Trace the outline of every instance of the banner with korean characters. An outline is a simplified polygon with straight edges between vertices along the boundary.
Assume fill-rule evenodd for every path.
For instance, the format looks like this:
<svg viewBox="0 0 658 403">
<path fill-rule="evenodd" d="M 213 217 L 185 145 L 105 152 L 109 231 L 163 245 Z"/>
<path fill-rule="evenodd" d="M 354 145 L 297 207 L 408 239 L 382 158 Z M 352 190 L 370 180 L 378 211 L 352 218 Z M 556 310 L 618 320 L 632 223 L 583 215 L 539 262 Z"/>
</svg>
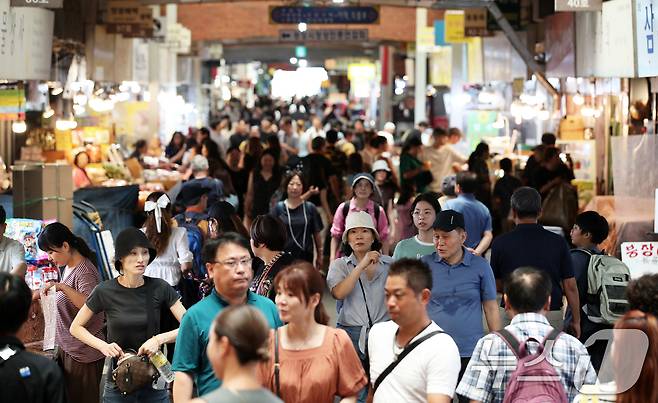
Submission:
<svg viewBox="0 0 658 403">
<path fill-rule="evenodd" d="M 631 278 L 637 278 L 645 274 L 654 274 L 658 273 L 658 242 L 624 242 L 621 246 L 622 262 L 626 264 L 629 267 Z"/>
<path fill-rule="evenodd" d="M 649 77 L 658 75 L 658 22 L 656 19 L 658 12 L 658 0 L 635 0 L 635 31 L 637 70 L 637 77 Z"/>
</svg>

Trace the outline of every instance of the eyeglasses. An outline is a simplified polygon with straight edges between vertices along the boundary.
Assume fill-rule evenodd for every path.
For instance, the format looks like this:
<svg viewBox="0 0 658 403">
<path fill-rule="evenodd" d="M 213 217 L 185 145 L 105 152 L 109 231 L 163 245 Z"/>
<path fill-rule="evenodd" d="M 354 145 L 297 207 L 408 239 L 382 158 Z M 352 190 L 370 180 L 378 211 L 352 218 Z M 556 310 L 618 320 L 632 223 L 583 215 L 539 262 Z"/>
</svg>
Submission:
<svg viewBox="0 0 658 403">
<path fill-rule="evenodd" d="M 252 262 L 253 258 L 249 257 L 249 258 L 236 259 L 232 259 L 223 261 L 217 261 L 207 262 L 214 264 L 218 263 L 231 269 L 237 269 L 239 265 L 240 266 L 247 267 L 251 267 Z"/>
</svg>

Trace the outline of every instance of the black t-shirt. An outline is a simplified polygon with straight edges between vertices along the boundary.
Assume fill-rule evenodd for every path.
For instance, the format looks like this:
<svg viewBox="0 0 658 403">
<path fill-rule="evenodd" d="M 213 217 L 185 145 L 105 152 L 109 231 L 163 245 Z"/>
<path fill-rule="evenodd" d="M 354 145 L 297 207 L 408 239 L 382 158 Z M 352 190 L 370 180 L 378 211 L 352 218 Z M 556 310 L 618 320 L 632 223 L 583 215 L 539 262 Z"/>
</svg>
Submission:
<svg viewBox="0 0 658 403">
<path fill-rule="evenodd" d="M 271 214 L 279 218 L 284 224 L 287 230 L 287 242 L 285 247 L 285 251 L 290 253 L 294 258 L 301 259 L 313 263 L 314 251 L 314 234 L 323 230 L 323 223 L 315 205 L 309 202 L 305 202 L 294 209 L 287 209 L 284 201 L 277 203 L 273 209 Z"/>
<path fill-rule="evenodd" d="M 565 182 L 569 182 L 574 179 L 574 175 L 571 169 L 564 163 L 560 163 L 557 169 L 553 171 L 547 169 L 543 167 L 538 168 L 535 173 L 534 179 L 534 183 L 538 191 L 544 186 L 554 179 L 559 177 L 563 179 Z M 547 194 L 542 194 L 543 197 L 547 196 Z"/>
<path fill-rule="evenodd" d="M 511 197 L 515 190 L 522 186 L 522 181 L 512 175 L 507 174 L 499 179 L 494 186 L 493 195 L 500 199 L 500 212 L 499 210 L 500 217 L 506 217 L 509 213 L 511 206 Z"/>
<path fill-rule="evenodd" d="M 144 283 L 141 287 L 133 288 L 127 288 L 121 285 L 116 278 L 103 282 L 96 287 L 85 304 L 95 313 L 104 312 L 107 323 L 107 343 L 117 343 L 125 352 L 128 348 L 137 351 L 141 345 L 153 335 L 147 335 L 148 328 L 147 311 L 147 294 L 149 290 L 152 297 L 151 307 L 153 311 L 154 329 L 155 334 L 160 333 L 160 314 L 162 310 L 169 309 L 181 298 L 168 283 L 161 279 L 144 276 Z"/>
<path fill-rule="evenodd" d="M 508 274 L 520 267 L 528 266 L 535 267 L 546 272 L 552 279 L 551 311 L 559 310 L 562 306 L 562 280 L 574 277 L 574 273 L 568 245 L 565 238 L 544 229 L 540 224 L 518 224 L 514 230 L 498 237 L 492 243 L 491 266 L 496 279 L 504 280 Z"/>
<path fill-rule="evenodd" d="M 334 176 L 335 174 L 331 161 L 323 155 L 315 153 L 311 153 L 302 159 L 303 163 L 304 174 L 309 187 L 315 186 L 320 190 L 329 188 L 329 177 Z M 321 200 L 319 195 L 314 195 L 308 200 L 317 206 L 321 206 Z"/>
<path fill-rule="evenodd" d="M 64 403 L 68 401 L 66 394 L 64 378 L 61 371 L 56 362 L 41 355 L 25 351 L 23 344 L 16 337 L 0 337 L 0 351 L 8 348 L 16 352 L 6 360 L 0 358 L 0 384 L 2 384 L 2 395 L 0 401 L 5 402 L 48 403 Z"/>
</svg>

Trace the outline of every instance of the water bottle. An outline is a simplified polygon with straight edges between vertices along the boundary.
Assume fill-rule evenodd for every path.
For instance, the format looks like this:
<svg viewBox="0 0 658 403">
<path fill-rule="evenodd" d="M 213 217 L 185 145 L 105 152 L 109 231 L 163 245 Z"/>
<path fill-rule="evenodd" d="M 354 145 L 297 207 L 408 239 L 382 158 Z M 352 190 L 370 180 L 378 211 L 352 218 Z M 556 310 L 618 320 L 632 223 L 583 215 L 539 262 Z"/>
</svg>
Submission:
<svg viewBox="0 0 658 403">
<path fill-rule="evenodd" d="M 167 383 L 173 382 L 175 377 L 172 367 L 166 356 L 159 350 L 149 356 L 150 360 Z"/>
</svg>

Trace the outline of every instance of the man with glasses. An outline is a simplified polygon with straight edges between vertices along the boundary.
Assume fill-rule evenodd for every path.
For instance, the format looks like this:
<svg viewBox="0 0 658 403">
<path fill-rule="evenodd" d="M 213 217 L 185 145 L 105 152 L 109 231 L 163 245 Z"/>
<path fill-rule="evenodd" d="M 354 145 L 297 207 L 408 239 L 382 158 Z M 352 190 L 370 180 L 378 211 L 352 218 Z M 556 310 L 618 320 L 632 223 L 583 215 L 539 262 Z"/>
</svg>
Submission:
<svg viewBox="0 0 658 403">
<path fill-rule="evenodd" d="M 462 365 L 459 377 L 460 380 L 479 339 L 484 336 L 483 323 L 483 310 L 489 331 L 500 330 L 501 323 L 496 300 L 496 285 L 492 269 L 485 259 L 470 252 L 464 245 L 467 236 L 463 215 L 453 210 L 445 210 L 438 213 L 433 226 L 435 252 L 420 259 L 429 266 L 432 272 L 433 284 L 428 309 L 429 317 L 454 339 L 458 347 Z M 467 398 L 459 396 L 459 402 L 469 402 Z"/>
<path fill-rule="evenodd" d="M 211 364 L 206 354 L 206 348 L 208 344 L 210 325 L 218 313 L 227 306 L 246 304 L 253 306 L 262 312 L 272 328 L 276 328 L 282 325 L 275 305 L 269 299 L 250 292 L 249 287 L 253 276 L 252 267 L 252 258 L 249 248 L 249 242 L 243 237 L 234 233 L 226 233 L 221 238 L 207 242 L 203 250 L 203 258 L 208 272 L 214 283 L 212 293 L 189 309 L 181 322 L 172 366 L 176 374 L 173 393 L 175 402 L 187 401 L 193 397 L 193 386 L 196 382 L 199 395 L 204 395 L 220 387 L 220 382 L 214 376 Z"/>
</svg>

